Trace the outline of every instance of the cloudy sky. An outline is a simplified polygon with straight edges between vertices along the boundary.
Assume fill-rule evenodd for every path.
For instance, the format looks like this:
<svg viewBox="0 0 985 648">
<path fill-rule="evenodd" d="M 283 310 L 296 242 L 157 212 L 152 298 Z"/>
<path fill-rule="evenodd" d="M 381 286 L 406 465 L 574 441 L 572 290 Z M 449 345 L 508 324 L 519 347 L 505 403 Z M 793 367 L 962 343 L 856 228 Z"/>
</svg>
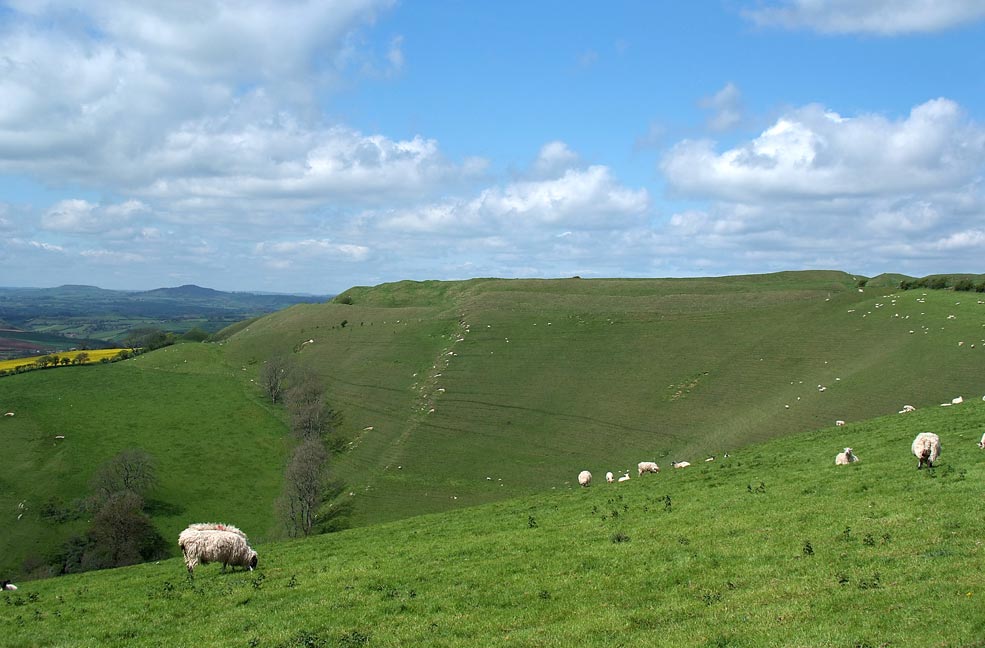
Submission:
<svg viewBox="0 0 985 648">
<path fill-rule="evenodd" d="M 517 277 L 699 276 L 823 268 L 863 274 L 985 271 L 985 0 L 714 0 L 695 2 L 609 1 L 306 0 L 226 1 L 0 0 L 0 286 L 47 286 L 81 282 L 109 288 L 142 289 L 193 283 L 219 289 L 327 293 L 394 280 Z"/>
</svg>

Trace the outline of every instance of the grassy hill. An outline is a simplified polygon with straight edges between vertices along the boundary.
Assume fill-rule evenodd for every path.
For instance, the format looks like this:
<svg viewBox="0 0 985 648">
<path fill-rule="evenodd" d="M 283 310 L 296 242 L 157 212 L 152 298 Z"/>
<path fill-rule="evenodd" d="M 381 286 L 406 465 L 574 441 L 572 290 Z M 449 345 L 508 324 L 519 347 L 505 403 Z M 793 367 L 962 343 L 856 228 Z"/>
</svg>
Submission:
<svg viewBox="0 0 985 648">
<path fill-rule="evenodd" d="M 351 524 L 363 526 L 569 487 L 581 466 L 598 472 L 626 470 L 642 459 L 696 461 L 770 439 L 895 412 L 905 404 L 924 407 L 985 392 L 981 369 L 985 340 L 985 307 L 975 294 L 918 290 L 896 293 L 856 288 L 856 277 L 841 272 L 802 272 L 738 277 L 660 280 L 475 280 L 459 282 L 405 282 L 350 290 L 332 303 L 298 305 L 226 330 L 223 343 L 179 345 L 110 366 L 70 368 L 3 378 L 0 407 L 17 411 L 17 417 L 0 421 L 0 451 L 13 458 L 0 476 L 0 510 L 10 511 L 11 523 L 0 527 L 0 574 L 17 568 L 31 552 L 48 552 L 72 529 L 51 527 L 38 511 L 52 497 L 64 503 L 81 494 L 97 465 L 123 448 L 139 445 L 159 459 L 162 482 L 154 524 L 169 539 L 190 521 L 224 519 L 263 539 L 276 535 L 273 509 L 289 444 L 282 412 L 265 402 L 256 383 L 263 362 L 278 353 L 287 353 L 322 377 L 332 404 L 343 412 L 347 449 L 331 458 L 333 474 L 347 485 L 338 500 L 352 508 Z M 19 521 L 13 519 L 22 500 L 33 508 Z"/>
<path fill-rule="evenodd" d="M 554 491 L 443 514 L 427 515 L 300 541 L 255 545 L 261 557 L 258 572 L 221 572 L 217 565 L 199 567 L 192 582 L 178 560 L 23 584 L 17 593 L 0 593 L 0 621 L 7 646 L 143 646 L 166 645 L 255 646 L 775 646 L 980 646 L 985 629 L 981 608 L 982 514 L 978 503 L 985 474 L 985 454 L 974 445 L 985 426 L 985 403 L 978 401 L 947 408 L 935 407 L 790 436 L 737 450 L 731 456 L 618 484 L 595 483 L 588 489 L 559 483 Z M 928 429 L 940 433 L 944 450 L 936 469 L 918 471 L 908 449 L 913 436 Z M 850 466 L 833 466 L 833 457 L 844 445 L 852 445 L 862 460 Z M 599 476 L 612 462 L 614 451 L 584 464 Z"/>
<path fill-rule="evenodd" d="M 985 309 L 975 294 L 920 290 L 896 293 L 856 288 L 856 277 L 838 272 L 801 272 L 737 277 L 660 280 L 476 280 L 461 282 L 405 282 L 350 290 L 329 304 L 297 306 L 257 321 L 228 338 L 224 355 L 231 364 L 249 369 L 276 353 L 291 353 L 323 377 L 331 399 L 345 414 L 352 447 L 332 461 L 348 487 L 357 525 L 492 501 L 511 494 L 540 492 L 572 479 L 572 468 L 606 457 L 616 469 L 643 459 L 691 460 L 782 435 L 898 411 L 904 403 L 922 406 L 985 390 L 982 373 Z"/>
<path fill-rule="evenodd" d="M 142 448 L 156 459 L 159 485 L 150 495 L 154 526 L 170 541 L 191 519 L 206 520 L 222 515 L 238 520 L 260 538 L 272 531 L 272 503 L 277 496 L 287 449 L 286 428 L 261 399 L 246 391 L 221 362 L 218 346 L 183 344 L 111 365 L 73 366 L 0 378 L 0 408 L 16 415 L 0 418 L 0 448 L 6 461 L 0 475 L 0 508 L 6 516 L 0 532 L 0 574 L 18 573 L 26 560 L 30 566 L 40 564 L 69 536 L 87 528 L 88 515 L 61 525 L 46 518 L 45 512 L 77 510 L 76 501 L 89 495 L 89 482 L 97 467 L 124 448 Z"/>
</svg>

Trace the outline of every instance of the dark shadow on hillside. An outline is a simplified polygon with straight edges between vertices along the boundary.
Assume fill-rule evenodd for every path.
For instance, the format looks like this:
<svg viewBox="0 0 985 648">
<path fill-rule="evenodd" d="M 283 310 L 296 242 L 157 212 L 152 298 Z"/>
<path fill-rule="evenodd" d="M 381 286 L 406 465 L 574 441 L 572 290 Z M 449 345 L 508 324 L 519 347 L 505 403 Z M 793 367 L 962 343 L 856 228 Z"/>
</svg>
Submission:
<svg viewBox="0 0 985 648">
<path fill-rule="evenodd" d="M 149 499 L 145 501 L 144 511 L 151 516 L 176 516 L 181 514 L 186 510 L 183 506 L 157 499 Z"/>
</svg>

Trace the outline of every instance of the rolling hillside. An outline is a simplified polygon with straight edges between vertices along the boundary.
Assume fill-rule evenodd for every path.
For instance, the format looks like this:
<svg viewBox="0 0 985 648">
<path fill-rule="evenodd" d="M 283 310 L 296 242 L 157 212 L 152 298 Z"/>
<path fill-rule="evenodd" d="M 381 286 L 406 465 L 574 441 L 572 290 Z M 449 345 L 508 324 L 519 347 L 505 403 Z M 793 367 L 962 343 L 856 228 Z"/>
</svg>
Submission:
<svg viewBox="0 0 985 648">
<path fill-rule="evenodd" d="M 510 494 L 539 492 L 570 482 L 575 467 L 605 458 L 618 468 L 646 458 L 662 461 L 700 458 L 771 438 L 897 411 L 904 404 L 924 406 L 985 390 L 985 307 L 973 292 L 857 290 L 855 277 L 840 272 L 801 272 L 739 277 L 661 280 L 475 280 L 463 282 L 407 282 L 350 290 L 329 304 L 298 306 L 262 319 L 233 335 L 225 345 L 225 359 L 248 370 L 275 353 L 292 353 L 323 377 L 333 403 L 345 413 L 352 448 L 334 461 L 350 492 L 358 525 L 496 500 Z"/>
<path fill-rule="evenodd" d="M 74 368 L 3 378 L 0 407 L 18 414 L 1 422 L 0 451 L 15 459 L 0 476 L 0 510 L 7 510 L 11 523 L 0 527 L 0 570 L 16 570 L 31 553 L 49 553 L 72 528 L 54 528 L 39 517 L 39 509 L 53 497 L 66 502 L 82 493 L 97 465 L 124 447 L 142 446 L 158 458 L 163 476 L 155 524 L 165 538 L 172 538 L 190 520 L 227 519 L 260 539 L 277 537 L 273 509 L 289 444 L 282 409 L 268 405 L 255 382 L 263 362 L 278 353 L 290 354 L 323 378 L 332 405 L 343 411 L 347 450 L 331 458 L 333 475 L 347 484 L 339 499 L 352 507 L 351 524 L 361 526 L 567 488 L 581 469 L 624 471 L 642 459 L 694 461 L 774 438 L 895 412 L 905 404 L 933 407 L 958 395 L 979 397 L 984 393 L 985 307 L 973 292 L 857 290 L 855 277 L 839 272 L 801 272 L 739 277 L 661 280 L 475 280 L 459 282 L 406 282 L 351 290 L 328 304 L 302 304 L 229 329 L 222 343 L 178 345 L 111 366 Z M 26 501 L 31 513 L 15 521 L 19 503 Z"/>
<path fill-rule="evenodd" d="M 259 570 L 222 572 L 217 565 L 200 566 L 190 582 L 180 559 L 23 584 L 17 592 L 0 592 L 0 621 L 6 646 L 480 646 L 800 646 L 816 648 L 855 646 L 979 646 L 985 633 L 981 612 L 982 514 L 978 504 L 985 475 L 985 454 L 974 444 L 985 426 L 985 403 L 978 401 L 947 408 L 934 407 L 786 437 L 736 450 L 730 457 L 615 484 L 594 483 L 592 487 L 562 486 L 557 490 L 453 512 L 424 516 L 292 542 L 258 544 Z M 939 432 L 944 450 L 936 469 L 917 471 L 908 445 L 924 429 Z M 833 466 L 834 454 L 852 444 L 862 461 L 849 466 Z M 585 463 L 599 475 L 612 461 Z"/>
</svg>

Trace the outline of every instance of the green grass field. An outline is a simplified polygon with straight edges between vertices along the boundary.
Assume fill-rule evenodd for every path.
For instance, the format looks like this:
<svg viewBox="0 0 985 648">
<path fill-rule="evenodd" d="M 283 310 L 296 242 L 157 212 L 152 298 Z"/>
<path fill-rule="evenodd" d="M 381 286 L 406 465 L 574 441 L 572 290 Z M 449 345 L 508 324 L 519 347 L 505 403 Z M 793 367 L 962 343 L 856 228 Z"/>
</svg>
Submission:
<svg viewBox="0 0 985 648">
<path fill-rule="evenodd" d="M 617 467 L 641 460 L 691 460 L 795 432 L 896 412 L 905 404 L 925 407 L 957 396 L 984 393 L 985 309 L 975 294 L 934 291 L 889 292 L 887 288 L 857 290 L 853 276 L 835 272 L 805 272 L 739 277 L 662 280 L 475 280 L 463 282 L 405 282 L 351 290 L 340 297 L 353 302 L 298 306 L 262 319 L 238 331 L 224 344 L 226 359 L 252 377 L 258 364 L 275 353 L 291 353 L 323 376 L 332 402 L 344 412 L 352 447 L 332 463 L 348 485 L 357 525 L 494 501 L 509 495 L 542 492 L 570 478 L 571 467 L 606 456 Z"/>
<path fill-rule="evenodd" d="M 139 446 L 157 456 L 163 476 L 154 523 L 170 539 L 189 521 L 226 520 L 262 539 L 278 535 L 273 508 L 290 442 L 282 410 L 268 405 L 255 382 L 264 361 L 279 352 L 291 355 L 323 378 L 332 405 L 343 412 L 347 449 L 331 458 L 332 474 L 346 485 L 337 501 L 351 507 L 355 527 L 550 492 L 570 486 L 582 465 L 623 471 L 641 460 L 699 460 L 772 439 L 896 412 L 906 403 L 924 409 L 959 396 L 979 398 L 984 393 L 985 307 L 973 293 L 856 288 L 856 278 L 840 272 L 803 272 L 739 277 L 661 280 L 476 280 L 460 282 L 406 282 L 350 290 L 335 303 L 300 305 L 229 328 L 220 344 L 181 344 L 114 365 L 40 372 L 3 378 L 0 405 L 18 416 L 0 421 L 0 451 L 12 458 L 0 479 L 0 510 L 8 511 L 9 524 L 0 526 L 0 573 L 16 573 L 30 553 L 45 554 L 75 528 L 51 526 L 38 516 L 39 507 L 53 497 L 65 500 L 80 496 L 97 465 L 125 447 Z M 30 508 L 18 521 L 21 501 Z"/>
<path fill-rule="evenodd" d="M 591 488 L 573 487 L 574 469 L 552 491 L 443 514 L 428 515 L 299 541 L 254 544 L 261 557 L 258 571 L 222 573 L 217 565 L 200 566 L 190 582 L 180 559 L 23 584 L 17 592 L 0 593 L 0 624 L 6 646 L 574 646 L 798 646 L 815 648 L 857 646 L 980 646 L 984 635 L 980 485 L 985 478 L 985 454 L 974 444 L 985 428 L 985 403 L 975 401 L 802 433 L 736 450 L 728 457 L 615 484 L 599 483 L 603 472 L 618 465 L 608 457 L 582 464 L 597 475 Z M 929 429 L 940 434 L 944 450 L 936 469 L 917 471 L 909 447 L 913 436 Z M 850 466 L 833 466 L 834 455 L 850 444 L 862 460 Z"/>
<path fill-rule="evenodd" d="M 5 517 L 0 534 L 0 573 L 16 573 L 26 558 L 42 559 L 71 533 L 84 531 L 86 519 L 60 526 L 44 520 L 40 511 L 49 500 L 63 507 L 88 493 L 88 482 L 98 466 L 124 448 L 140 447 L 156 458 L 159 486 L 150 494 L 154 523 L 169 542 L 191 520 L 209 520 L 221 515 L 238 520 L 261 537 L 273 531 L 272 503 L 278 493 L 288 444 L 285 427 L 260 399 L 251 397 L 221 364 L 217 348 L 206 345 L 178 345 L 116 364 L 43 370 L 2 378 L 0 408 L 16 415 L 0 418 L 0 446 L 6 459 L 0 479 L 0 508 Z"/>
</svg>

